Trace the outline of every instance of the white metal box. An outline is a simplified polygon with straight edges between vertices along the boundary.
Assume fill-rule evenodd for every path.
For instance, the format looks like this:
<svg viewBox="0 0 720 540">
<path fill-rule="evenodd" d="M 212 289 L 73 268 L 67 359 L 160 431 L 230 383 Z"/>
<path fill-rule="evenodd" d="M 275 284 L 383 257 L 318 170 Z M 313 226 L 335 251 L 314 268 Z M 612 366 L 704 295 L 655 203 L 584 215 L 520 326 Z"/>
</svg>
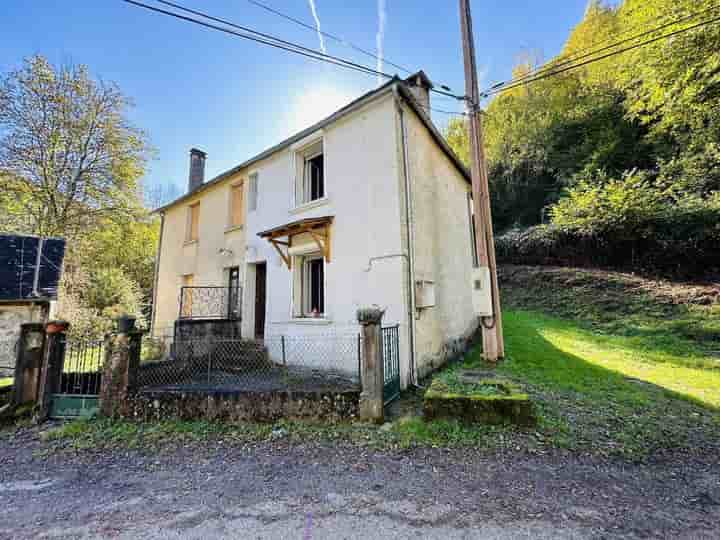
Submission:
<svg viewBox="0 0 720 540">
<path fill-rule="evenodd" d="M 472 275 L 472 298 L 475 314 L 479 316 L 492 316 L 493 312 L 490 277 L 490 272 L 488 267 L 479 267 L 473 268 Z"/>
<path fill-rule="evenodd" d="M 420 309 L 432 307 L 436 305 L 435 292 L 435 285 L 434 281 L 426 280 L 416 280 L 416 308 Z"/>
</svg>

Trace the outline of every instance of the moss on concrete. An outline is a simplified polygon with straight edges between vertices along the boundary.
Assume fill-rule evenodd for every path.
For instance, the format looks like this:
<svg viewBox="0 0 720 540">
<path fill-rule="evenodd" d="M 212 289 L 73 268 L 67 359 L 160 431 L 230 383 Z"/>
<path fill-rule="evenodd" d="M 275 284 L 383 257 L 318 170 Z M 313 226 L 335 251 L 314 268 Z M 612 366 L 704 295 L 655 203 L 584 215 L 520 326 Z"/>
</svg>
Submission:
<svg viewBox="0 0 720 540">
<path fill-rule="evenodd" d="M 463 377 L 462 372 L 460 378 L 454 378 L 449 381 L 440 377 L 434 380 L 424 397 L 424 414 L 426 419 L 453 418 L 472 423 L 497 424 L 514 424 L 524 426 L 535 426 L 536 420 L 530 399 L 520 386 L 509 380 L 490 375 L 479 374 Z"/>
</svg>

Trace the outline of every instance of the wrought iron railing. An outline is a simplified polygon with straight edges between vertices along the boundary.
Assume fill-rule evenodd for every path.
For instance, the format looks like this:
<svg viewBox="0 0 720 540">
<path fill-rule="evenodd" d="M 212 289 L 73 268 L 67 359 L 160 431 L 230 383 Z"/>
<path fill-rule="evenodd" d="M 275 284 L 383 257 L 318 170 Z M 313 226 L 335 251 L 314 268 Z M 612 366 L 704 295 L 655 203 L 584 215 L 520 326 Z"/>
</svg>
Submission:
<svg viewBox="0 0 720 540">
<path fill-rule="evenodd" d="M 180 290 L 179 319 L 241 319 L 242 287 L 206 287 L 184 286 Z"/>
</svg>

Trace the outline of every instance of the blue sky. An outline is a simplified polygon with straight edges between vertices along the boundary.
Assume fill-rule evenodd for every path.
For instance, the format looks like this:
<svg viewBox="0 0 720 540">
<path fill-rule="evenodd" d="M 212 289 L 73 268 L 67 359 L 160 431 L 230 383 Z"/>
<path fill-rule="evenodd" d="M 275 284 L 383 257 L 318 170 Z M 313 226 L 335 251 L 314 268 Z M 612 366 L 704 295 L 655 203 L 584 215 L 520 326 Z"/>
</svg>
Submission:
<svg viewBox="0 0 720 540">
<path fill-rule="evenodd" d="M 87 64 L 94 75 L 114 81 L 136 102 L 130 119 L 146 131 L 157 152 L 146 177 L 147 183 L 174 184 L 182 191 L 186 186 L 188 151 L 193 145 L 208 152 L 208 178 L 218 174 L 306 126 L 376 85 L 375 77 L 343 70 L 136 8 L 118 0 L 4 0 L 0 28 L 0 72 L 19 66 L 22 58 L 39 52 L 57 64 L 68 61 Z M 558 53 L 570 29 L 580 21 L 588 0 L 473 0 L 472 4 L 480 79 L 486 84 L 509 78 L 513 64 L 525 50 L 540 51 L 546 58 Z M 463 78 L 457 0 L 386 0 L 385 58 L 410 69 L 424 69 L 432 79 L 462 94 Z M 314 0 L 323 29 L 374 52 L 378 27 L 378 0 Z M 315 48 L 319 47 L 316 34 L 241 0 L 174 0 L 178 3 Z M 261 0 L 268 5 L 311 23 L 313 19 L 307 0 Z M 374 61 L 330 40 L 326 42 L 329 53 L 371 65 Z M 433 107 L 459 110 L 453 101 L 434 97 Z M 447 122 L 447 116 L 434 113 L 434 120 L 441 126 Z M 386 71 L 397 71 L 386 64 Z"/>
</svg>

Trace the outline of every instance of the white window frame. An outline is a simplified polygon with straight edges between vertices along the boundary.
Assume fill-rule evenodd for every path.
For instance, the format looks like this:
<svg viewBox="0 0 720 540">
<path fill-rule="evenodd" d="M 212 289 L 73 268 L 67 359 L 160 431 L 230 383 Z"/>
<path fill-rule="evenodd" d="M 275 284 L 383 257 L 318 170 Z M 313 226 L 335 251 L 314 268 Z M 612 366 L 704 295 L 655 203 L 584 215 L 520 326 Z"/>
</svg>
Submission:
<svg viewBox="0 0 720 540">
<path fill-rule="evenodd" d="M 292 318 L 298 320 L 324 320 L 328 319 L 327 271 L 327 264 L 322 253 L 318 251 L 294 256 L 292 275 Z M 311 286 L 310 277 L 310 273 L 308 270 L 308 262 L 316 260 L 322 261 L 323 275 L 322 294 L 323 312 L 319 313 L 317 317 L 312 316 L 310 308 L 311 297 L 310 290 Z"/>
<path fill-rule="evenodd" d="M 293 150 L 293 161 L 295 170 L 293 191 L 294 195 L 295 208 L 302 207 L 311 207 L 325 202 L 328 198 L 328 192 L 326 158 L 326 147 L 324 137 L 320 136 L 304 141 Z M 309 161 L 320 155 L 323 155 L 323 173 L 322 178 L 323 190 L 323 195 L 315 199 L 311 199 L 312 183 L 309 171 Z M 316 150 L 318 144 L 320 148 Z"/>
<path fill-rule="evenodd" d="M 248 176 L 248 199 L 247 204 L 248 212 L 252 212 L 257 211 L 258 206 L 259 192 L 259 171 L 252 171 Z"/>
</svg>

